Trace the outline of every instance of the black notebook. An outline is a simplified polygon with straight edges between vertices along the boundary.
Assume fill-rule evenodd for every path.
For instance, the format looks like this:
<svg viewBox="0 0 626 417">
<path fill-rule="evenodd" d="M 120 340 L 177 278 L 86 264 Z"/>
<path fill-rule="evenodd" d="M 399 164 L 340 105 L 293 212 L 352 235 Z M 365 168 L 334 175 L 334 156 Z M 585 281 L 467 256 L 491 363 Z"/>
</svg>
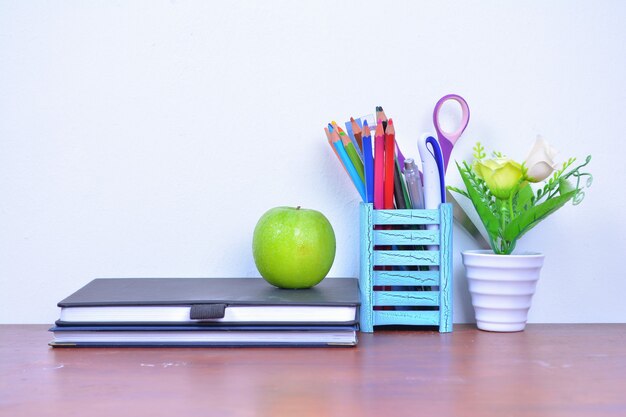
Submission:
<svg viewBox="0 0 626 417">
<path fill-rule="evenodd" d="M 308 289 L 280 289 L 272 286 L 261 278 L 101 278 L 92 281 L 57 304 L 62 310 L 56 326 L 151 325 L 227 325 L 231 324 L 314 325 L 349 325 L 358 323 L 358 308 L 360 301 L 358 282 L 356 278 L 327 278 L 315 287 Z"/>
</svg>

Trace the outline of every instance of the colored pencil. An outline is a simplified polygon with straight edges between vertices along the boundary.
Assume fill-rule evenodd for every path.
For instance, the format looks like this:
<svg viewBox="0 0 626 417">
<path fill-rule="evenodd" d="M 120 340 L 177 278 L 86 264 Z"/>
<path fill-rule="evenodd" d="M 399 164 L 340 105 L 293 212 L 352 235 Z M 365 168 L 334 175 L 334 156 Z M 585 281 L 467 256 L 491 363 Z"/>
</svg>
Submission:
<svg viewBox="0 0 626 417">
<path fill-rule="evenodd" d="M 398 209 L 404 209 L 411 208 L 407 206 L 407 202 L 403 193 L 402 188 L 401 180 L 402 175 L 399 169 L 399 166 L 396 161 L 394 164 L 394 193 L 395 207 Z"/>
<path fill-rule="evenodd" d="M 345 124 L 346 132 L 352 143 L 360 159 L 363 160 L 363 155 L 362 150 L 354 135 L 353 128 L 351 121 L 346 121 Z"/>
<path fill-rule="evenodd" d="M 394 146 L 390 138 L 395 142 L 395 131 L 393 136 L 389 136 L 389 124 L 381 106 L 377 107 L 377 117 L 378 123 L 381 127 L 384 133 L 384 166 L 383 205 L 384 209 L 394 209 L 393 198 L 394 174 L 393 163 L 395 160 L 395 153 Z M 383 306 L 382 310 L 393 310 L 396 308 L 392 306 Z M 383 286 L 382 291 L 391 291 L 393 287 L 389 286 Z M 388 266 L 383 269 L 386 270 L 390 270 L 393 268 Z M 383 226 L 383 229 L 390 229 L 390 226 Z M 385 249 L 391 249 L 394 247 L 382 247 Z"/>
<path fill-rule="evenodd" d="M 347 170 L 342 161 L 335 147 L 332 142 L 331 132 L 330 131 L 328 127 L 325 127 L 324 129 L 327 139 L 328 142 L 330 146 L 340 163 L 345 172 L 349 175 Z"/>
<path fill-rule="evenodd" d="M 402 169 L 398 159 L 397 157 L 395 163 L 397 172 L 400 179 L 400 183 L 402 195 L 405 201 L 407 210 L 412 208 L 409 194 L 408 189 L 404 175 L 402 173 Z"/>
<path fill-rule="evenodd" d="M 401 151 L 396 137 L 395 143 L 396 147 L 396 157 L 395 161 L 398 172 L 402 174 L 404 171 L 404 164 L 405 158 Z M 407 185 L 406 180 L 404 175 L 400 175 L 400 182 L 407 209 L 411 209 L 411 202 Z"/>
<path fill-rule="evenodd" d="M 387 117 L 384 112 L 382 106 L 377 106 L 376 109 L 376 120 L 382 121 L 383 132 L 384 131 L 386 132 L 388 121 Z"/>
<path fill-rule="evenodd" d="M 359 149 L 363 150 L 362 137 L 362 131 L 359 125 L 355 120 L 352 116 L 350 119 L 353 134 Z"/>
<path fill-rule="evenodd" d="M 335 129 L 331 134 L 332 143 L 336 150 L 353 183 L 357 189 L 363 201 L 366 201 L 365 192 L 365 187 L 363 182 L 359 176 L 343 145 L 338 133 Z"/>
<path fill-rule="evenodd" d="M 393 121 L 389 118 L 384 137 L 384 200 L 383 204 L 385 209 L 393 209 L 394 172 L 395 158 L 395 130 L 393 126 Z"/>
<path fill-rule="evenodd" d="M 372 144 L 371 133 L 367 121 L 363 121 L 363 131 L 362 142 L 364 158 L 365 183 L 366 189 L 366 203 L 374 203 L 374 162 L 372 150 Z"/>
<path fill-rule="evenodd" d="M 347 134 L 338 126 L 335 127 L 346 151 L 362 182 L 364 183 L 365 179 L 364 172 L 363 162 L 357 153 L 353 143 L 351 141 Z"/>
<path fill-rule="evenodd" d="M 384 209 L 384 134 L 381 120 L 376 124 L 375 137 L 374 171 L 375 178 L 374 181 L 374 209 Z"/>
</svg>

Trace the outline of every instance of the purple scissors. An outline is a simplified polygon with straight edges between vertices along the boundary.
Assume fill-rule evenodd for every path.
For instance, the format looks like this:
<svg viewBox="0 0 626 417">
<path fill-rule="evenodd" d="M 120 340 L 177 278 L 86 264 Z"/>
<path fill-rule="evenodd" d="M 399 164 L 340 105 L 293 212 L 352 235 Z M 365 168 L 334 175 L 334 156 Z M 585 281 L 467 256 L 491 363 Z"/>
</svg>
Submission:
<svg viewBox="0 0 626 417">
<path fill-rule="evenodd" d="M 442 152 L 443 156 L 444 169 L 443 171 L 445 175 L 453 147 L 468 125 L 470 114 L 468 104 L 461 96 L 454 94 L 448 94 L 441 98 L 437 103 L 434 109 L 433 116 L 433 120 Z M 444 131 L 441 127 L 439 121 L 439 114 L 444 103 L 449 100 L 454 100 L 460 104 L 462 111 L 462 118 L 460 126 L 455 132 L 449 133 Z"/>
</svg>

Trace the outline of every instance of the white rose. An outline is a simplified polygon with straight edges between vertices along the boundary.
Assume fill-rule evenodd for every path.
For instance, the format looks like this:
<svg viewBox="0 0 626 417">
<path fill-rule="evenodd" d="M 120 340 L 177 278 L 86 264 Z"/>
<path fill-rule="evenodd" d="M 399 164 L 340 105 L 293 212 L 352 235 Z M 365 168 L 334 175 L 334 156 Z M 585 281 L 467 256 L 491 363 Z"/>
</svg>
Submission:
<svg viewBox="0 0 626 417">
<path fill-rule="evenodd" d="M 557 152 L 554 148 L 552 148 L 539 134 L 533 146 L 525 161 L 525 166 L 527 169 L 527 179 L 531 182 L 537 182 L 542 181 L 549 177 L 557 167 L 553 160 Z"/>
</svg>

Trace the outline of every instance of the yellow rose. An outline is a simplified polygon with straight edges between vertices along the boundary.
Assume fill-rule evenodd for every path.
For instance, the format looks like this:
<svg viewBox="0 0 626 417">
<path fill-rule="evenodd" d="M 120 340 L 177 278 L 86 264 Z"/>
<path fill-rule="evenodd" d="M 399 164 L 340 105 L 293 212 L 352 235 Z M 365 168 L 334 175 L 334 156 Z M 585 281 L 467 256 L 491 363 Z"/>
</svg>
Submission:
<svg viewBox="0 0 626 417">
<path fill-rule="evenodd" d="M 473 168 L 476 174 L 485 181 L 489 189 L 494 196 L 499 199 L 508 199 L 517 189 L 520 184 L 523 177 L 522 165 L 508 158 L 496 158 L 494 159 L 476 161 Z"/>
</svg>

